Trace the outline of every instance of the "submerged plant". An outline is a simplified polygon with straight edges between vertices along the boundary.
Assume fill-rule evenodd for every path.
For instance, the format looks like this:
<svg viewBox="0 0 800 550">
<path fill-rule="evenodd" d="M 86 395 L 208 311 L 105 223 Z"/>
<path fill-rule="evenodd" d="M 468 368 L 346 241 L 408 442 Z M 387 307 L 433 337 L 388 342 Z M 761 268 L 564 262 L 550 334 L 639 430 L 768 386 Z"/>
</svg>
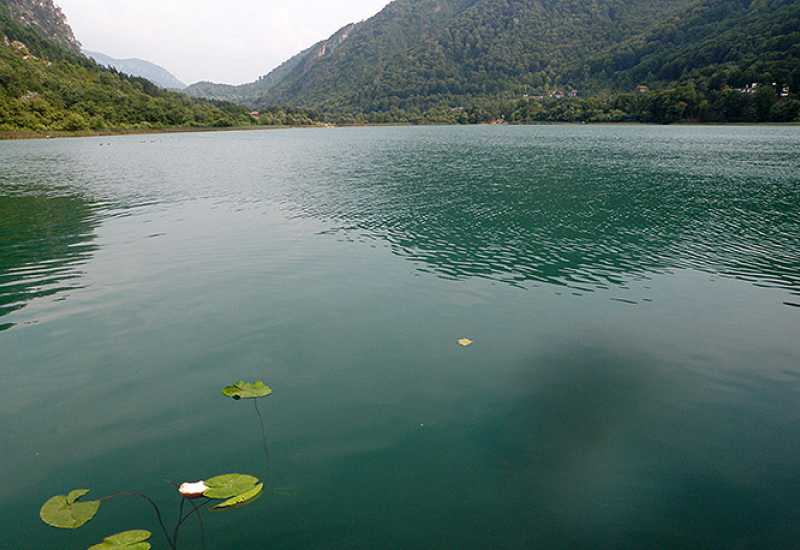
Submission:
<svg viewBox="0 0 800 550">
<path fill-rule="evenodd" d="M 103 502 L 122 497 L 138 497 L 147 501 L 155 511 L 160 526 L 170 548 L 174 550 L 178 548 L 180 529 L 187 520 L 196 515 L 201 528 L 201 533 L 204 541 L 205 536 L 201 513 L 205 509 L 221 510 L 239 508 L 251 503 L 261 494 L 264 484 L 256 477 L 243 474 L 225 474 L 195 483 L 184 483 L 177 488 L 181 496 L 178 520 L 173 530 L 169 531 L 165 523 L 159 506 L 149 497 L 140 493 L 119 493 L 93 501 L 81 501 L 80 499 L 89 493 L 89 489 L 76 489 L 65 495 L 54 496 L 47 500 L 40 510 L 40 516 L 43 522 L 53 527 L 63 529 L 78 529 L 93 519 L 97 514 Z M 100 550 L 117 548 L 131 550 L 148 550 L 152 547 L 148 541 L 152 535 L 149 531 L 129 531 L 108 537 L 102 543 L 92 546 L 90 550 Z M 184 514 L 185 506 L 188 502 L 192 509 Z M 201 498 L 206 499 L 198 506 L 194 501 Z"/>
<path fill-rule="evenodd" d="M 95 500 L 80 500 L 90 493 L 90 489 L 75 489 L 64 495 L 53 496 L 44 503 L 40 510 L 40 518 L 46 525 L 61 529 L 78 529 L 95 518 L 104 502 L 123 497 L 132 497 L 144 499 L 154 510 L 157 520 L 170 549 L 178 550 L 180 529 L 191 517 L 196 516 L 200 527 L 203 548 L 205 545 L 205 529 L 202 517 L 202 510 L 223 510 L 236 509 L 250 504 L 260 497 L 265 484 L 256 476 L 235 473 L 216 476 L 205 480 L 174 485 L 180 495 L 178 519 L 171 532 L 167 527 L 160 506 L 146 494 L 131 492 L 121 492 Z M 89 550 L 151 550 L 150 539 L 153 533 L 143 530 L 132 530 L 108 536 L 100 543 L 91 546 Z M 262 381 L 250 383 L 242 381 L 223 389 L 223 394 L 236 400 L 253 399 L 261 425 L 265 454 L 268 455 L 263 419 L 258 408 L 257 399 L 272 395 L 272 389 Z M 187 504 L 192 508 L 186 512 Z"/>
<path fill-rule="evenodd" d="M 269 451 L 263 417 L 259 408 L 258 401 L 259 399 L 270 396 L 273 392 L 272 388 L 259 379 L 254 382 L 250 382 L 240 381 L 232 385 L 224 387 L 222 391 L 223 395 L 231 398 L 237 401 L 242 400 L 252 400 L 259 420 L 262 436 L 262 443 L 266 461 L 269 462 Z"/>
</svg>

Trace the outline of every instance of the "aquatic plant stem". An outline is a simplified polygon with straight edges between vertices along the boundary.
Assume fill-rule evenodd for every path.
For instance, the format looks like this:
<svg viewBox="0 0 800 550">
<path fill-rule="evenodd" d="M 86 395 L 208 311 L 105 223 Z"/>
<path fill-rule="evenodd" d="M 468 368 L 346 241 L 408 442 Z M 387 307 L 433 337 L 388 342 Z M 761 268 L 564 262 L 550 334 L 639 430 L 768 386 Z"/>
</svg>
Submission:
<svg viewBox="0 0 800 550">
<path fill-rule="evenodd" d="M 206 550 L 206 537 L 205 533 L 204 522 L 202 518 L 201 508 L 197 507 L 194 502 L 190 500 L 190 503 L 193 509 L 193 511 L 196 515 L 200 526 L 201 538 L 201 546 L 202 550 Z"/>
<path fill-rule="evenodd" d="M 178 538 L 180 526 L 180 521 L 183 516 L 186 499 L 182 497 L 180 499 L 179 510 L 174 531 L 173 532 L 173 544 L 176 549 L 178 545 Z"/>
<path fill-rule="evenodd" d="M 178 528 L 184 524 L 190 517 L 196 514 L 199 515 L 203 508 L 214 499 L 207 498 L 200 506 L 196 506 L 191 500 L 190 502 L 193 508 L 193 510 L 189 512 L 181 518 L 178 524 Z"/>
<path fill-rule="evenodd" d="M 260 424 L 262 436 L 262 440 L 263 448 L 265 454 L 266 466 L 270 465 L 269 464 L 269 454 L 267 438 L 266 433 L 265 426 L 261 412 L 258 403 L 258 399 L 253 400 L 254 405 Z"/>
<path fill-rule="evenodd" d="M 174 542 L 170 537 L 168 530 L 165 524 L 159 507 L 151 498 L 144 494 L 131 492 L 120 492 L 100 499 L 101 502 L 110 500 L 121 497 L 134 497 L 141 498 L 148 502 L 152 507 L 156 514 L 158 522 L 169 545 L 172 550 L 177 550 Z"/>
</svg>

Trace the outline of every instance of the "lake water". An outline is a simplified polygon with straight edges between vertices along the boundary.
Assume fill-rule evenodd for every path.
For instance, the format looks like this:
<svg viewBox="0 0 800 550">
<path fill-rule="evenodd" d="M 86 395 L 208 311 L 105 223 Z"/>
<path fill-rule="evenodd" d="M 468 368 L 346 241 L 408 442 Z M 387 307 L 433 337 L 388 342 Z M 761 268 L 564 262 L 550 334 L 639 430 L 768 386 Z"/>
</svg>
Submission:
<svg viewBox="0 0 800 550">
<path fill-rule="evenodd" d="M 150 494 L 174 521 L 178 498 L 168 480 L 189 481 L 229 472 L 255 473 L 269 485 L 262 499 L 241 510 L 204 516 L 208 549 L 281 548 L 789 548 L 800 542 L 800 129 L 790 127 L 557 126 L 388 128 L 181 134 L 0 143 L 0 549 L 83 549 L 112 533 L 138 527 L 152 530 L 156 549 L 167 549 L 151 509 L 137 500 L 108 501 L 94 520 L 79 531 L 57 531 L 39 522 L 38 509 L 48 497 L 85 486 L 99 496 L 132 489 Z M 260 402 L 266 432 L 262 433 L 253 403 L 227 400 L 219 390 L 236 379 L 265 379 L 275 393 Z M 191 521 L 182 532 L 182 549 L 201 548 L 198 524 Z M 463 336 L 475 341 L 466 349 L 456 343 Z"/>
</svg>

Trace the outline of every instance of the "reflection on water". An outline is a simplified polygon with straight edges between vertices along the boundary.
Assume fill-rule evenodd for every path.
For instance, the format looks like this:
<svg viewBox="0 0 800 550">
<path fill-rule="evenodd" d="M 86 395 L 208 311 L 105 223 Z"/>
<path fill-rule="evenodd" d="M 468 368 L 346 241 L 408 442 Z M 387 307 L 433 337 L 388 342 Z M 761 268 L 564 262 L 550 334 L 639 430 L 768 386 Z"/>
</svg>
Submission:
<svg viewBox="0 0 800 550">
<path fill-rule="evenodd" d="M 124 527 L 156 528 L 150 509 L 104 506 L 102 515 L 76 534 L 43 527 L 35 512 L 45 499 L 75 487 L 90 487 L 99 495 L 127 489 L 162 495 L 165 479 L 196 480 L 227 471 L 260 472 L 268 455 L 271 494 L 237 514 L 208 516 L 208 547 L 218 550 L 249 548 L 260 538 L 279 548 L 597 548 L 785 547 L 800 538 L 796 509 L 800 455 L 800 349 L 796 333 L 800 299 L 800 134 L 795 127 L 521 127 L 517 128 L 382 128 L 228 133 L 38 141 L 0 145 L 0 324 L 17 326 L 0 334 L 0 443 L 5 479 L 0 486 L 0 548 L 83 548 Z M 239 379 L 266 379 L 275 390 L 268 409 L 249 411 L 220 395 L 219 388 Z M 186 547 L 200 547 L 200 537 L 187 531 Z M 469 349 L 456 344 L 464 336 L 476 341 Z"/>
<path fill-rule="evenodd" d="M 53 299 L 81 286 L 81 265 L 90 259 L 95 249 L 94 238 L 95 219 L 93 209 L 87 201 L 75 196 L 56 197 L 42 196 L 0 196 L 0 331 L 13 327 L 12 323 L 2 323 L 2 317 L 20 309 L 34 299 L 48 297 Z"/>
<path fill-rule="evenodd" d="M 278 203 L 290 214 L 328 224 L 325 232 L 349 240 L 376 240 L 387 244 L 394 253 L 416 262 L 420 271 L 455 280 L 479 277 L 523 287 L 542 284 L 565 286 L 578 293 L 625 285 L 636 279 L 685 267 L 800 294 L 800 156 L 800 138 L 789 128 L 544 128 L 462 128 L 387 129 L 367 133 L 350 130 L 241 135 L 226 140 L 216 136 L 196 136 L 190 149 L 178 138 L 160 137 L 158 142 L 130 138 L 109 143 L 83 141 L 76 156 L 69 146 L 56 145 L 57 154 L 41 144 L 15 155 L 9 150 L 0 177 L 2 247 L 2 316 L 33 298 L 57 291 L 78 273 L 74 268 L 91 253 L 92 208 L 78 197 L 89 193 L 99 199 L 93 206 L 125 216 L 137 209 L 204 199 L 234 206 L 237 211 Z"/>
<path fill-rule="evenodd" d="M 542 132 L 512 131 L 478 140 L 450 133 L 442 140 L 412 140 L 372 147 L 367 158 L 347 158 L 346 167 L 328 177 L 311 178 L 290 193 L 300 213 L 333 221 L 336 231 L 355 232 L 389 241 L 392 249 L 443 276 L 457 279 L 478 276 L 516 284 L 531 282 L 565 285 L 584 290 L 622 284 L 632 275 L 646 275 L 672 269 L 692 268 L 781 288 L 800 294 L 800 180 L 798 176 L 800 142 L 795 134 L 789 141 L 768 132 L 740 139 L 706 133 L 693 138 L 691 130 L 674 139 L 649 135 L 646 141 L 635 131 Z"/>
</svg>

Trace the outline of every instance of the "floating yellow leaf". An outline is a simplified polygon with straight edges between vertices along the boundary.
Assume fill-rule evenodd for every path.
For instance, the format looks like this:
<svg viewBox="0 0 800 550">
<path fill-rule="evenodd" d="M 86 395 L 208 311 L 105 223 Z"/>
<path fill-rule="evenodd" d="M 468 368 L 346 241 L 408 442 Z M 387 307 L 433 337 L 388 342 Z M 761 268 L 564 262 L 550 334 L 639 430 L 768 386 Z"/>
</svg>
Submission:
<svg viewBox="0 0 800 550">
<path fill-rule="evenodd" d="M 474 342 L 470 339 L 466 338 L 463 338 L 458 340 L 458 344 L 463 347 L 467 347 L 471 346 Z"/>
</svg>

